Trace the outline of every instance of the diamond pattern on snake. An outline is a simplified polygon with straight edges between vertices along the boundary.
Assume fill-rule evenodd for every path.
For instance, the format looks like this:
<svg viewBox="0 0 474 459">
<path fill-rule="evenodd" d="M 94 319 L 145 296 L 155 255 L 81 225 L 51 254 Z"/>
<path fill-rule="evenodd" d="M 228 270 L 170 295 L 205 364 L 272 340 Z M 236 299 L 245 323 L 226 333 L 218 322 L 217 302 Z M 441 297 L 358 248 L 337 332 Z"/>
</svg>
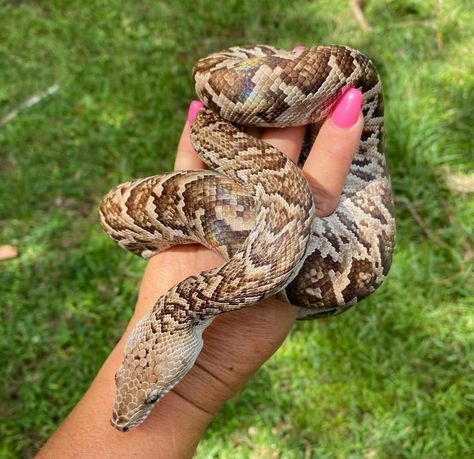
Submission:
<svg viewBox="0 0 474 459">
<path fill-rule="evenodd" d="M 168 173 L 121 184 L 107 194 L 100 205 L 100 219 L 105 232 L 123 248 L 145 258 L 173 245 L 197 242 L 223 255 L 227 261 L 217 268 L 191 276 L 176 285 L 158 299 L 152 309 L 136 326 L 128 340 L 121 365 L 116 374 L 116 395 L 111 422 L 119 431 L 128 431 L 144 421 L 155 404 L 180 381 L 193 365 L 203 346 L 202 333 L 216 315 L 248 306 L 274 294 L 300 308 L 299 319 L 309 319 L 339 314 L 369 295 L 385 280 L 391 263 L 395 234 L 394 210 L 383 142 L 383 100 L 380 79 L 371 61 L 358 51 L 344 46 L 314 46 L 295 53 L 261 45 L 230 48 L 198 60 L 193 72 L 197 94 L 205 106 L 198 114 L 192 126 L 191 137 L 194 148 L 211 170 Z M 364 130 L 337 208 L 328 218 L 316 218 L 312 193 L 299 167 L 274 147 L 245 133 L 244 127 L 315 126 L 329 114 L 338 99 L 349 86 L 361 89 L 363 97 Z"/>
</svg>

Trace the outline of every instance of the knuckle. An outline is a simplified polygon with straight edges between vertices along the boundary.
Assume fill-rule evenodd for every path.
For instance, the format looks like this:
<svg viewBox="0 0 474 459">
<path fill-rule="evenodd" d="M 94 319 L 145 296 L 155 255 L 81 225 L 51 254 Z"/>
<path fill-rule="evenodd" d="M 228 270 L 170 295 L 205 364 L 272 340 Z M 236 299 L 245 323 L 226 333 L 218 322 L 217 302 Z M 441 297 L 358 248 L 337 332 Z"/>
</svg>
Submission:
<svg viewBox="0 0 474 459">
<path fill-rule="evenodd" d="M 331 215 L 333 213 L 337 206 L 337 200 L 333 198 L 325 197 L 327 198 L 320 198 L 315 198 L 316 215 L 320 217 L 327 217 Z"/>
</svg>

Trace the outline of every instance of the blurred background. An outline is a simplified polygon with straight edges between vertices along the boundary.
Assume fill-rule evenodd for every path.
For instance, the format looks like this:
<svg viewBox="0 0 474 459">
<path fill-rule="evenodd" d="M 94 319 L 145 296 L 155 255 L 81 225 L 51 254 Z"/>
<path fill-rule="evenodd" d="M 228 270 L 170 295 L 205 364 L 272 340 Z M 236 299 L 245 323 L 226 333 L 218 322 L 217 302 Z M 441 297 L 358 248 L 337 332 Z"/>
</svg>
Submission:
<svg viewBox="0 0 474 459">
<path fill-rule="evenodd" d="M 118 249 L 100 230 L 96 206 L 106 191 L 122 181 L 171 170 L 178 139 L 194 92 L 190 71 L 198 58 L 230 45 L 264 43 L 292 50 L 296 44 L 346 44 L 359 49 L 373 59 L 383 78 L 386 100 L 386 140 L 397 210 L 398 234 L 396 254 L 389 279 L 372 297 L 340 317 L 298 324 L 278 353 L 264 366 L 247 387 L 218 414 L 199 447 L 196 458 L 468 458 L 473 453 L 473 321 L 474 121 L 474 19 L 471 2 L 464 0 L 335 1 L 239 0 L 225 1 L 27 1 L 0 1 L 0 246 L 0 310 L 0 458 L 31 457 L 80 398 L 125 327 L 132 312 L 145 262 Z"/>
</svg>

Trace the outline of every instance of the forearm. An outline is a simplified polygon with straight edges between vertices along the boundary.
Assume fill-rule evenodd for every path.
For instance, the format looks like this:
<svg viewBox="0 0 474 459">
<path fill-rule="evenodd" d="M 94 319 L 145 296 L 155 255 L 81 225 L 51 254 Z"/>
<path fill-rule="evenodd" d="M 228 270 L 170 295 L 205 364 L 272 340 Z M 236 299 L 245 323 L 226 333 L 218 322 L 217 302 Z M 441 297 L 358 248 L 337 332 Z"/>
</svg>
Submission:
<svg viewBox="0 0 474 459">
<path fill-rule="evenodd" d="M 126 333 L 108 358 L 94 380 L 86 394 L 39 453 L 38 458 L 60 457 L 65 458 L 79 457 L 90 458 L 126 457 L 157 458 L 182 458 L 191 457 L 205 429 L 212 418 L 211 414 L 206 413 L 172 391 L 153 411 L 147 421 L 139 428 L 127 433 L 118 432 L 111 426 L 109 421 L 112 410 L 115 389 L 114 378 L 115 372 L 120 365 L 123 347 L 126 341 Z"/>
</svg>

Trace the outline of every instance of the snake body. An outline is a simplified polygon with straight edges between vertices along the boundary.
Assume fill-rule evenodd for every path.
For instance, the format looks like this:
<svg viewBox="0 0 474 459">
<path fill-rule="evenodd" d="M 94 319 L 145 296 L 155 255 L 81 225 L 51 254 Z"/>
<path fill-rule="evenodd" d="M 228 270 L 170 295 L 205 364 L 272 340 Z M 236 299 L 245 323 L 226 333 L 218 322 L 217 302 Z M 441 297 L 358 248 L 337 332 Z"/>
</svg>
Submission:
<svg viewBox="0 0 474 459">
<path fill-rule="evenodd" d="M 316 46 L 297 52 L 288 52 L 268 46 L 232 47 L 199 60 L 193 71 L 197 93 L 206 108 L 199 112 L 192 126 L 191 139 L 194 147 L 211 170 L 169 173 L 121 184 L 106 195 L 99 208 L 102 227 L 121 247 L 146 258 L 172 245 L 198 242 L 224 256 L 227 260 L 222 266 L 190 277 L 179 283 L 158 299 L 152 309 L 136 326 L 128 340 L 121 367 L 116 374 L 116 398 L 111 422 L 118 430 L 127 431 L 143 422 L 153 407 L 192 367 L 202 347 L 202 332 L 217 314 L 248 306 L 274 294 L 301 308 L 299 318 L 315 318 L 340 313 L 373 292 L 385 279 L 391 263 L 395 233 L 394 213 L 390 185 L 383 148 L 383 105 L 381 84 L 373 63 L 358 51 L 342 46 Z M 358 151 L 354 157 L 337 210 L 327 218 L 316 218 L 312 193 L 298 166 L 272 146 L 243 132 L 242 126 L 274 126 L 315 125 L 326 117 L 342 93 L 349 87 L 359 88 L 363 93 L 364 128 Z"/>
</svg>

